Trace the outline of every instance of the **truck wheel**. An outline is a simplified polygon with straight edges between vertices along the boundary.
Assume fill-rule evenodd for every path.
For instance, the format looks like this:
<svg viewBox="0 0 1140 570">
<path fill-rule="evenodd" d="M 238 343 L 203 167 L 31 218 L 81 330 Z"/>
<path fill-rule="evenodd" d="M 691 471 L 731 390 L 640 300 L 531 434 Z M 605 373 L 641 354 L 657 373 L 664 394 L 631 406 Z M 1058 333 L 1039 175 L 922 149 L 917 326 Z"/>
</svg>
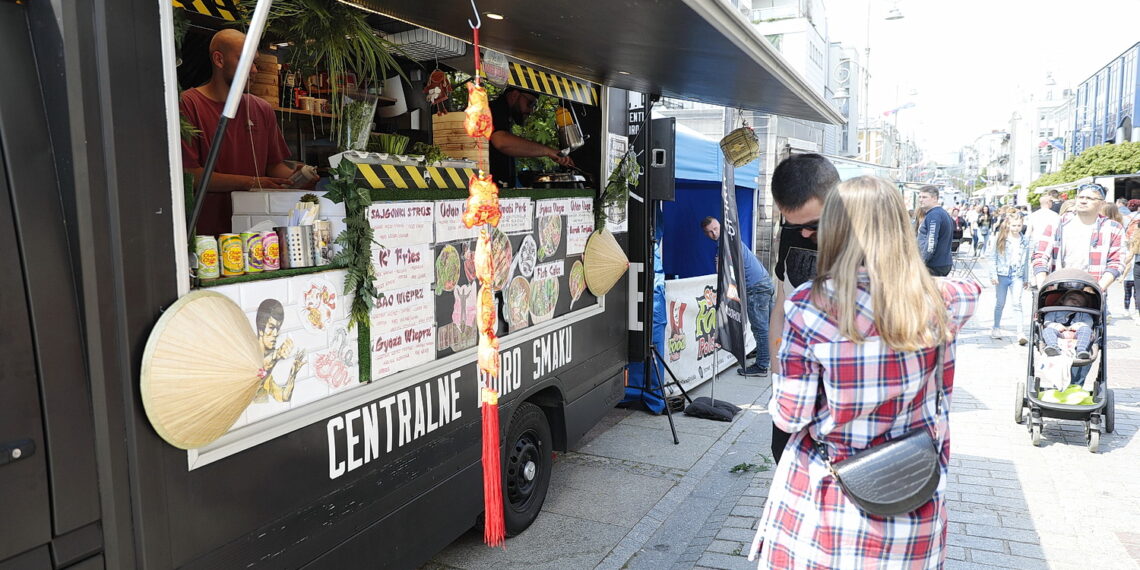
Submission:
<svg viewBox="0 0 1140 570">
<path fill-rule="evenodd" d="M 539 514 L 548 490 L 552 467 L 552 441 L 551 432 L 544 412 L 537 406 L 528 402 L 522 402 L 511 419 L 503 464 L 503 487 L 505 527 L 507 536 L 515 536 L 529 527 Z"/>
</svg>

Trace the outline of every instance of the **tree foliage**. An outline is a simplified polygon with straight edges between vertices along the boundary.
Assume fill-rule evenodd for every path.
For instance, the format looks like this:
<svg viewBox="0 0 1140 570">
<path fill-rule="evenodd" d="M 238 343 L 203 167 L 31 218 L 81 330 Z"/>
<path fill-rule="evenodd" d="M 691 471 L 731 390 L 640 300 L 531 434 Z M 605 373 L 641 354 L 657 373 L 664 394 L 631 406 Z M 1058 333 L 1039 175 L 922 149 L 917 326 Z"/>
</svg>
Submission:
<svg viewBox="0 0 1140 570">
<path fill-rule="evenodd" d="M 1091 147 L 1079 155 L 1070 158 L 1064 162 L 1059 171 L 1043 175 L 1029 185 L 1031 191 L 1043 186 L 1049 186 L 1076 181 L 1085 177 L 1135 173 L 1140 171 L 1140 142 L 1136 143 L 1127 142 L 1119 144 L 1104 144 Z"/>
</svg>

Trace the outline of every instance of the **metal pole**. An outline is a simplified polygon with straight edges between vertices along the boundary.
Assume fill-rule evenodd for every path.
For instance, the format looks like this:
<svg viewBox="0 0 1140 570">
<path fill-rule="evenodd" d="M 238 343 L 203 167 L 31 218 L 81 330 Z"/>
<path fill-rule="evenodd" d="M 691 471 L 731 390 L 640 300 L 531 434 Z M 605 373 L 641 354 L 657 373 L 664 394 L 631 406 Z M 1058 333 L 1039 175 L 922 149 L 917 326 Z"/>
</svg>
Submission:
<svg viewBox="0 0 1140 570">
<path fill-rule="evenodd" d="M 194 197 L 194 203 L 187 220 L 187 230 L 190 242 L 193 243 L 196 222 L 200 214 L 207 188 L 213 173 L 222 142 L 229 120 L 234 118 L 249 77 L 249 73 L 265 28 L 269 11 L 272 5 L 272 0 L 258 0 L 251 20 L 250 27 L 245 39 L 241 56 L 227 97 L 226 102 L 205 163 L 203 173 Z"/>
</svg>

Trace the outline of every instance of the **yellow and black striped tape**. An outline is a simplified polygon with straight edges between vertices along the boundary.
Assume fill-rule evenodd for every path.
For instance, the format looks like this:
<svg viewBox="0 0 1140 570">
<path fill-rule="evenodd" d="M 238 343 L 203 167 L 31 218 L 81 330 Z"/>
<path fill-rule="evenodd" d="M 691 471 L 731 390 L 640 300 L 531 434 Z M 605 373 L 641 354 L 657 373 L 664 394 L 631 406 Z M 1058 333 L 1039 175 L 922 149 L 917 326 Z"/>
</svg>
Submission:
<svg viewBox="0 0 1140 570">
<path fill-rule="evenodd" d="M 363 179 L 370 189 L 467 189 L 469 179 L 477 173 L 475 168 L 455 168 L 414 166 L 383 164 L 357 164 L 358 173 L 357 180 Z"/>
<path fill-rule="evenodd" d="M 585 83 L 547 72 L 516 62 L 510 62 L 510 85 L 556 97 L 586 104 L 597 106 L 600 102 L 597 86 L 589 83 Z"/>
<path fill-rule="evenodd" d="M 173 6 L 176 8 L 182 8 L 192 12 L 228 21 L 237 21 L 237 9 L 235 5 L 235 0 L 173 0 Z"/>
</svg>

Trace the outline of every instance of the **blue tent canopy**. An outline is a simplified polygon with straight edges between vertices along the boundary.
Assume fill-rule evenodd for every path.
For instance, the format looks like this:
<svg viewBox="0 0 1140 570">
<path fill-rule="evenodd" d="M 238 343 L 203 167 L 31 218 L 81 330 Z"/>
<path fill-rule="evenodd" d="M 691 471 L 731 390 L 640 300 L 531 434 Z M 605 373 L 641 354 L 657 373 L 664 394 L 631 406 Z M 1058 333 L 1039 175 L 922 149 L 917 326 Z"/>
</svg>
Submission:
<svg viewBox="0 0 1140 570">
<path fill-rule="evenodd" d="M 721 180 L 724 164 L 718 141 L 710 139 L 682 125 L 676 125 L 676 201 L 663 203 L 664 230 L 663 262 L 665 274 L 683 278 L 715 273 L 714 259 L 716 252 L 716 243 L 706 237 L 701 230 L 699 222 L 708 215 L 721 219 L 722 202 L 720 198 Z M 758 160 L 735 169 L 736 197 L 743 244 L 747 247 L 752 245 L 754 197 L 759 168 Z"/>
</svg>

